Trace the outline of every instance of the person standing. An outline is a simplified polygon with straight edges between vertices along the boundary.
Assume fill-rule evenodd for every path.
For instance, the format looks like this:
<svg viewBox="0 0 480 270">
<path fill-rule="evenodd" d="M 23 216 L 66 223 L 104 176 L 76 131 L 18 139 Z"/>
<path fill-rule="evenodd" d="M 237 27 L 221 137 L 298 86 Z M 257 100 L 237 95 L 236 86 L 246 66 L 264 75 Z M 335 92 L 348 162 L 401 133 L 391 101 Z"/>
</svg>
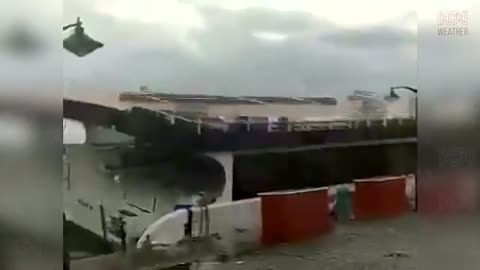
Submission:
<svg viewBox="0 0 480 270">
<path fill-rule="evenodd" d="M 63 234 L 64 241 L 63 244 L 63 270 L 70 270 L 70 256 L 68 251 L 66 242 L 65 241 L 67 238 L 68 237 L 66 227 L 67 229 L 67 220 L 64 212 L 63 215 L 63 229 L 64 227 Z"/>
<path fill-rule="evenodd" d="M 70 257 L 68 251 L 67 252 L 65 246 L 63 249 L 63 270 L 70 270 Z"/>
<path fill-rule="evenodd" d="M 146 239 L 144 244 L 145 250 L 151 251 L 153 248 L 153 246 L 151 240 L 150 235 L 148 235 L 147 234 Z"/>
<path fill-rule="evenodd" d="M 126 241 L 126 237 L 125 222 L 123 219 L 120 219 L 119 236 L 121 240 L 121 247 L 123 252 L 126 252 L 127 246 Z"/>
<path fill-rule="evenodd" d="M 191 238 L 192 236 L 192 229 L 193 213 L 191 207 L 188 207 L 187 210 L 188 215 L 187 222 L 184 226 L 184 234 L 187 238 Z"/>
<path fill-rule="evenodd" d="M 353 219 L 352 202 L 352 193 L 349 187 L 344 185 L 337 187 L 336 200 L 336 202 L 334 207 L 335 211 L 335 215 L 338 221 L 346 221 L 351 220 Z"/>
</svg>

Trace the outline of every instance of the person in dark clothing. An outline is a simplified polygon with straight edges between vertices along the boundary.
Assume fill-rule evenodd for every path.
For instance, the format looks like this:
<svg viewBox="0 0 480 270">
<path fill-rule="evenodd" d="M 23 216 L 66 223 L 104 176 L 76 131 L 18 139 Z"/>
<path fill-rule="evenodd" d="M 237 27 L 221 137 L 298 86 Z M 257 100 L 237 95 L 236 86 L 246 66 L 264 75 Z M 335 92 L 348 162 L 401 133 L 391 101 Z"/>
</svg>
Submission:
<svg viewBox="0 0 480 270">
<path fill-rule="evenodd" d="M 187 237 L 192 237 L 192 220 L 193 216 L 191 208 L 189 208 L 191 207 L 187 208 L 188 216 L 187 222 L 184 226 L 184 235 Z"/>
<path fill-rule="evenodd" d="M 121 245 L 122 251 L 124 251 L 125 252 L 127 247 L 126 240 L 125 222 L 122 220 L 120 221 L 119 236 L 121 240 Z"/>
<path fill-rule="evenodd" d="M 153 247 L 152 242 L 150 237 L 151 236 L 147 234 L 146 237 L 145 241 L 143 246 L 144 250 L 151 251 Z"/>
<path fill-rule="evenodd" d="M 70 258 L 69 253 L 67 249 L 67 246 L 64 240 L 63 249 L 63 270 L 70 270 Z M 66 239 L 67 237 L 67 236 L 65 228 L 67 222 L 66 217 L 64 212 L 63 215 L 63 227 L 64 225 L 63 238 Z"/>
<path fill-rule="evenodd" d="M 67 252 L 65 248 L 64 247 L 63 254 L 63 270 L 70 270 L 70 257 L 68 252 Z"/>
</svg>

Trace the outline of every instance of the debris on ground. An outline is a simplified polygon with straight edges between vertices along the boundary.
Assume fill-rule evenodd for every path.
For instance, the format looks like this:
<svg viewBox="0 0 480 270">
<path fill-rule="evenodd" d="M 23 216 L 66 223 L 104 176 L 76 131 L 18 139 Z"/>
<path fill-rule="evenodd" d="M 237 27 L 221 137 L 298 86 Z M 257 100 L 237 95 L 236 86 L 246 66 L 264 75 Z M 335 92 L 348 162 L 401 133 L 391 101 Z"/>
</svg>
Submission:
<svg viewBox="0 0 480 270">
<path fill-rule="evenodd" d="M 216 240 L 222 240 L 222 238 L 220 234 L 219 233 L 215 233 L 211 235 L 212 238 Z"/>
<path fill-rule="evenodd" d="M 391 252 L 384 255 L 384 257 L 393 258 L 407 258 L 411 257 L 409 253 L 402 251 L 394 251 L 396 252 Z"/>
<path fill-rule="evenodd" d="M 358 238 L 359 236 L 360 238 L 360 234 L 352 233 L 348 233 L 350 234 L 346 234 L 345 237 L 347 240 L 354 240 Z"/>
<path fill-rule="evenodd" d="M 244 233 L 248 231 L 248 229 L 242 228 L 235 228 L 235 231 L 239 233 Z"/>
</svg>

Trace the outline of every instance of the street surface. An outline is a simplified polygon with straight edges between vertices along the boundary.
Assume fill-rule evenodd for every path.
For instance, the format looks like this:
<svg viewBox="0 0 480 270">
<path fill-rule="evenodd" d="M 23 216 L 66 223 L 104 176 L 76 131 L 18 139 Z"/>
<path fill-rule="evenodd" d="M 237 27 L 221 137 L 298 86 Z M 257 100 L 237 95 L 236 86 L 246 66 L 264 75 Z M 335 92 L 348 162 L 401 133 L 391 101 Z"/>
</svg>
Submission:
<svg viewBox="0 0 480 270">
<path fill-rule="evenodd" d="M 437 221 L 433 223 L 423 220 L 416 214 L 409 214 L 403 217 L 393 220 L 369 221 L 356 221 L 338 224 L 334 232 L 328 235 L 306 242 L 294 244 L 287 244 L 238 256 L 226 262 L 218 258 L 222 251 L 217 248 L 208 248 L 199 244 L 189 246 L 188 251 L 163 253 L 152 256 L 147 256 L 140 264 L 139 257 L 135 260 L 125 260 L 118 257 L 105 261 L 103 267 L 97 262 L 93 267 L 87 263 L 73 263 L 72 270 L 89 269 L 114 269 L 119 270 L 126 269 L 131 270 L 135 269 L 208 270 L 306 270 L 310 269 L 361 270 L 417 269 L 422 270 L 462 270 L 479 269 L 480 263 L 480 234 L 478 230 L 480 222 L 479 218 L 459 219 L 452 219 L 442 222 Z M 129 261 L 130 267 L 123 265 L 113 266 L 113 262 L 120 263 Z M 144 267 L 148 264 L 157 266 L 155 267 Z M 214 242 L 210 243 L 209 247 L 215 246 Z M 179 263 L 194 262 L 187 265 Z"/>
<path fill-rule="evenodd" d="M 331 235 L 300 244 L 285 245 L 270 249 L 266 249 L 225 264 L 214 264 L 210 263 L 210 267 L 198 269 L 233 270 L 245 270 L 249 269 L 262 270 L 318 269 L 353 270 L 367 270 L 414 269 L 425 270 L 479 269 L 480 263 L 480 235 L 478 231 L 479 219 L 451 220 L 447 222 L 438 222 L 432 223 L 422 220 L 415 214 L 411 214 L 392 221 L 356 222 L 337 225 L 336 231 Z"/>
</svg>

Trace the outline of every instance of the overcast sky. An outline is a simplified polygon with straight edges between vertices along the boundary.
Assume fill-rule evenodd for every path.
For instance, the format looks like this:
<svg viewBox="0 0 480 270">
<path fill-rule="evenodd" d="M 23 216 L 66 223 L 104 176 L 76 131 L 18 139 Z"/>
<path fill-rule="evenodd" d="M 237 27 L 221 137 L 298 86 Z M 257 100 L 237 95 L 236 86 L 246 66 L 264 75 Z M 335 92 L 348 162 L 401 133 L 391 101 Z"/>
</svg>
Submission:
<svg viewBox="0 0 480 270">
<path fill-rule="evenodd" d="M 148 0 L 138 1 L 116 0 L 66 0 L 64 7 L 64 24 L 75 21 L 76 16 L 81 16 L 89 35 L 105 43 L 105 47 L 82 60 L 64 51 L 64 80 L 67 94 L 73 94 L 77 91 L 96 91 L 113 92 L 138 89 L 140 85 L 147 85 L 153 90 L 169 92 L 200 93 L 235 95 L 292 95 L 309 96 L 344 95 L 358 89 L 386 92 L 388 87 L 395 84 L 416 85 L 416 10 L 403 6 L 382 4 L 373 9 L 347 1 L 330 1 L 336 3 L 320 4 L 315 1 L 197 1 L 193 0 L 165 1 Z"/>
<path fill-rule="evenodd" d="M 397 84 L 416 86 L 427 81 L 440 86 L 445 85 L 443 78 L 449 77 L 449 83 L 459 88 L 469 88 L 478 81 L 472 61 L 479 58 L 478 46 L 479 36 L 478 21 L 468 1 L 391 1 L 369 0 L 360 1 L 278 0 L 65 0 L 62 7 L 60 0 L 42 0 L 43 5 L 30 5 L 41 0 L 20 0 L 34 18 L 41 16 L 49 19 L 35 24 L 35 28 L 72 23 L 80 15 L 88 35 L 104 43 L 105 47 L 81 59 L 60 48 L 62 36 L 58 31 L 48 31 L 51 43 L 56 44 L 50 54 L 54 61 L 39 61 L 25 69 L 31 82 L 48 86 L 51 80 L 69 96 L 112 94 L 127 90 L 136 90 L 142 85 L 147 85 L 153 90 L 165 92 L 237 95 L 336 96 L 344 96 L 357 89 L 386 93 L 389 87 Z M 436 36 L 436 18 L 438 11 L 447 10 L 470 9 L 470 36 L 463 40 Z M 19 78 L 18 68 L 8 65 L 1 70 L 13 81 Z M 417 14 L 423 24 L 417 37 Z M 445 47 L 456 48 L 453 54 L 444 54 Z M 417 65 L 425 70 L 417 81 Z M 10 14 L 16 3 L 0 12 Z M 459 87 L 457 82 L 465 82 Z M 421 55 L 417 56 L 417 47 Z"/>
</svg>

